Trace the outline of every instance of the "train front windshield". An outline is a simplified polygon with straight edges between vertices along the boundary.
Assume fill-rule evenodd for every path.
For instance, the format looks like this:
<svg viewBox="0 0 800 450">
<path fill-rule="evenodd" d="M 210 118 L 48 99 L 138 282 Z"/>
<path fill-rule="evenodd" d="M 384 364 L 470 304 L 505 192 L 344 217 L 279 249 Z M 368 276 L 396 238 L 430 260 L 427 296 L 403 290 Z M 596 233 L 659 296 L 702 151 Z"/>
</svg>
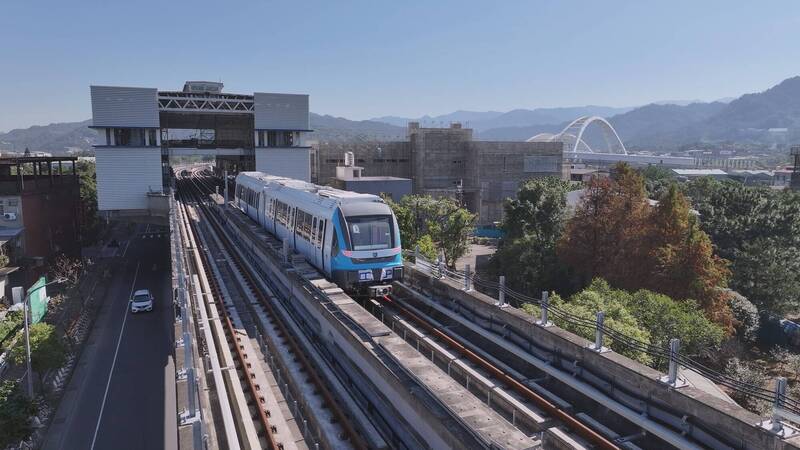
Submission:
<svg viewBox="0 0 800 450">
<path fill-rule="evenodd" d="M 351 216 L 346 219 L 352 248 L 355 251 L 388 249 L 393 247 L 392 216 Z"/>
</svg>

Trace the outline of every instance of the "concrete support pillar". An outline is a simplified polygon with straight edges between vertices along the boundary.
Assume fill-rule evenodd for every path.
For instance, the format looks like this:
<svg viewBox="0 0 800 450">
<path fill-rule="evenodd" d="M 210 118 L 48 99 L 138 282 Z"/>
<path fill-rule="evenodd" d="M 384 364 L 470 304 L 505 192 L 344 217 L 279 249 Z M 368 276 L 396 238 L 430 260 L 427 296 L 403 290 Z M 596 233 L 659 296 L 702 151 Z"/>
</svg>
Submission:
<svg viewBox="0 0 800 450">
<path fill-rule="evenodd" d="M 599 310 L 596 314 L 596 323 L 595 342 L 593 348 L 596 352 L 603 352 L 608 350 L 603 346 L 604 336 L 604 312 Z"/>
<path fill-rule="evenodd" d="M 548 291 L 542 291 L 541 296 L 541 304 L 540 302 L 541 309 L 541 313 L 540 320 L 536 323 L 544 327 L 551 326 L 552 324 L 548 319 L 549 295 Z"/>
<path fill-rule="evenodd" d="M 505 300 L 505 277 L 506 276 L 503 275 L 499 276 L 498 297 L 498 304 L 496 304 L 500 307 L 504 307 L 506 305 Z"/>
</svg>

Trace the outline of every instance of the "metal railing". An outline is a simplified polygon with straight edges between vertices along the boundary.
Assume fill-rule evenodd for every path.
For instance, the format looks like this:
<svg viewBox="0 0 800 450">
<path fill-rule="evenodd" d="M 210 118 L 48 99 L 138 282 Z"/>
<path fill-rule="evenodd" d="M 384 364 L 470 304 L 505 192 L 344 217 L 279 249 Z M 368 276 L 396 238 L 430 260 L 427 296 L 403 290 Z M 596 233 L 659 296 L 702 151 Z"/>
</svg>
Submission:
<svg viewBox="0 0 800 450">
<path fill-rule="evenodd" d="M 800 415 L 800 401 L 788 396 L 784 389 L 769 390 L 759 386 L 738 380 L 726 374 L 717 371 L 698 361 L 679 352 L 679 338 L 670 339 L 670 348 L 666 349 L 642 341 L 612 328 L 604 323 L 602 311 L 598 311 L 598 316 L 593 320 L 575 315 L 562 308 L 553 305 L 549 302 L 547 292 L 542 292 L 541 298 L 533 297 L 506 287 L 503 277 L 497 282 L 479 277 L 468 270 L 464 271 L 448 269 L 440 259 L 433 261 L 428 260 L 417 251 L 404 250 L 406 257 L 413 258 L 416 266 L 433 277 L 452 280 L 469 290 L 474 286 L 497 292 L 498 301 L 496 305 L 501 308 L 509 306 L 509 303 L 518 308 L 526 303 L 540 307 L 540 319 L 537 324 L 543 326 L 553 325 L 548 319 L 556 319 L 595 336 L 593 348 L 597 351 L 608 351 L 602 344 L 606 335 L 619 344 L 631 350 L 645 354 L 652 358 L 652 368 L 661 369 L 664 363 L 669 362 L 668 375 L 661 380 L 673 387 L 682 387 L 677 371 L 679 367 L 691 369 L 717 384 L 725 387 L 743 396 L 777 405 L 775 409 L 785 413 L 783 417 Z"/>
</svg>

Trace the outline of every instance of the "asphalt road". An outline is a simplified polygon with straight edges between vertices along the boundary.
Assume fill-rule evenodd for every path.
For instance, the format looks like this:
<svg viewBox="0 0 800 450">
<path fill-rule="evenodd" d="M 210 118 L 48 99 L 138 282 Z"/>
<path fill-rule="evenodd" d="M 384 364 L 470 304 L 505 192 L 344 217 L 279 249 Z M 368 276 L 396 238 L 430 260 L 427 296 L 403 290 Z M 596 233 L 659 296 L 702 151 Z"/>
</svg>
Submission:
<svg viewBox="0 0 800 450">
<path fill-rule="evenodd" d="M 43 449 L 177 449 L 177 435 L 173 351 L 173 314 L 171 295 L 169 242 L 167 238 L 153 239 L 136 238 L 128 242 L 121 242 L 119 254 L 124 254 L 125 268 L 117 271 L 110 281 L 109 289 L 88 340 L 51 425 Z M 127 305 L 132 290 L 148 288 L 156 298 L 153 312 L 131 314 Z"/>
</svg>

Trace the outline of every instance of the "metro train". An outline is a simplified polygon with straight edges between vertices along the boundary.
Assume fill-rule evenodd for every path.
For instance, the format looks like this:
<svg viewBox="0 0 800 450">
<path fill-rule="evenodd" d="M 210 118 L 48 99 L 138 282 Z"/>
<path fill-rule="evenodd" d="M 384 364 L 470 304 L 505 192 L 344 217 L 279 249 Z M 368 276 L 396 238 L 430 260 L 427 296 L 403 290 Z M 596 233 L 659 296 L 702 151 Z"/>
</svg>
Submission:
<svg viewBox="0 0 800 450">
<path fill-rule="evenodd" d="M 390 293 L 392 281 L 403 279 L 403 266 L 399 227 L 391 208 L 378 196 L 346 191 L 293 179 L 269 175 L 261 172 L 241 172 L 236 176 L 235 204 L 248 216 L 281 241 L 287 239 L 291 247 L 346 292 L 376 296 Z"/>
</svg>

